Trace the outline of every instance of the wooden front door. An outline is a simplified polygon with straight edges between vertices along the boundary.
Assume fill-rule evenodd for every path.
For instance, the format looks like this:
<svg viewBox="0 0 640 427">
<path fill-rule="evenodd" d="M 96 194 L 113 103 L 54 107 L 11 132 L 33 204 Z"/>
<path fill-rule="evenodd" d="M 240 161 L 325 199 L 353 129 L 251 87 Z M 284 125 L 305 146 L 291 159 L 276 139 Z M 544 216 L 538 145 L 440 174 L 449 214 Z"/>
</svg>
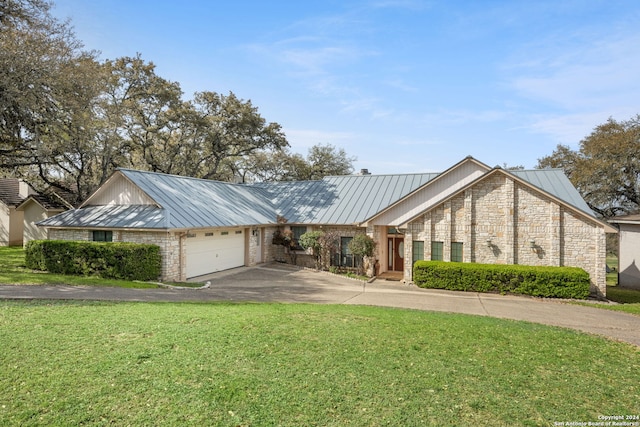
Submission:
<svg viewBox="0 0 640 427">
<path fill-rule="evenodd" d="M 404 271 L 404 237 L 388 237 L 388 271 Z"/>
</svg>

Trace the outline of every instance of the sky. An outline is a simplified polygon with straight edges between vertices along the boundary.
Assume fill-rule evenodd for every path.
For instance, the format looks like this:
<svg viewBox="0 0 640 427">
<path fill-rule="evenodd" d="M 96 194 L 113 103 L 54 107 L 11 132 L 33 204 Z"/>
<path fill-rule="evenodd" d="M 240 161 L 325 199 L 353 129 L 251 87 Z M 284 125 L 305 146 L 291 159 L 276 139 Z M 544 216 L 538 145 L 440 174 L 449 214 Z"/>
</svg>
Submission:
<svg viewBox="0 0 640 427">
<path fill-rule="evenodd" d="M 315 144 L 331 144 L 355 158 L 354 167 L 376 174 L 441 172 L 469 155 L 490 166 L 522 166 L 532 168 L 560 144 L 577 149 L 581 140 L 610 118 L 621 121 L 640 115 L 640 3 L 635 0 L 516 0 L 510 1 L 472 0 L 233 0 L 54 0 L 53 15 L 70 21 L 79 40 L 90 50 L 99 50 L 101 60 L 140 54 L 144 60 L 155 63 L 158 76 L 179 83 L 187 100 L 197 91 L 231 92 L 254 106 L 266 121 L 280 123 L 294 152 L 304 155 Z"/>
</svg>

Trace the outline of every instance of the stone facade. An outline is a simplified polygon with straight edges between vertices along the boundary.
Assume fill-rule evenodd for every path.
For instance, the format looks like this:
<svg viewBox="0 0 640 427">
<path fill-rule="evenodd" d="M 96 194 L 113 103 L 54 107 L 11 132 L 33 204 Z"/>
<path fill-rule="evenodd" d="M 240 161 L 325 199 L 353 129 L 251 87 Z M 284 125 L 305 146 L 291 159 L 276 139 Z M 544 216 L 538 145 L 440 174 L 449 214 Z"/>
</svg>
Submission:
<svg viewBox="0 0 640 427">
<path fill-rule="evenodd" d="M 185 281 L 183 265 L 184 265 L 184 239 L 175 233 L 165 232 L 129 231 L 123 231 L 113 231 L 113 241 L 138 243 L 147 244 L 153 244 L 159 246 L 162 259 L 162 272 L 161 280 L 166 281 Z M 88 230 L 66 229 L 49 229 L 49 239 L 56 240 L 64 240 L 87 241 L 92 240 L 92 231 Z"/>
<path fill-rule="evenodd" d="M 290 225 L 283 225 L 278 227 L 267 228 L 264 234 L 266 239 L 265 254 L 265 261 L 272 261 L 283 262 L 293 264 L 292 258 L 284 247 L 280 245 L 272 245 L 273 234 L 278 230 L 282 231 L 290 229 Z M 307 232 L 319 230 L 326 232 L 335 232 L 341 237 L 353 237 L 358 233 L 367 233 L 367 229 L 362 227 L 348 226 L 307 226 Z M 313 256 L 310 252 L 302 250 L 295 250 L 295 265 L 307 268 L 315 268 L 315 260 Z"/>
<path fill-rule="evenodd" d="M 472 187 L 428 211 L 410 223 L 405 235 L 405 280 L 410 281 L 412 276 L 412 241 L 424 241 L 424 259 L 432 259 L 431 242 L 442 242 L 444 262 L 451 260 L 452 242 L 462 243 L 462 261 L 495 264 L 517 264 L 537 266 L 571 266 L 583 268 L 591 275 L 592 293 L 606 295 L 605 258 L 605 230 L 591 218 L 577 214 L 528 186 L 519 183 L 505 175 L 497 174 L 481 181 Z"/>
</svg>

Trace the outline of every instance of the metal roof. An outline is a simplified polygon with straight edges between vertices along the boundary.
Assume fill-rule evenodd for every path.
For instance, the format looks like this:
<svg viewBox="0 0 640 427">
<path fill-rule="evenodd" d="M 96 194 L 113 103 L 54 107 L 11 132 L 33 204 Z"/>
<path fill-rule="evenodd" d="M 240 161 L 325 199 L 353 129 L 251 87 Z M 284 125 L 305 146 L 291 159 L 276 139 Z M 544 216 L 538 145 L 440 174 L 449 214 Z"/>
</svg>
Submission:
<svg viewBox="0 0 640 427">
<path fill-rule="evenodd" d="M 277 211 L 261 193 L 252 190 L 245 185 L 226 183 L 216 181 L 179 176 L 122 169 L 121 172 L 162 207 L 170 213 L 169 228 L 200 228 L 210 226 L 218 227 L 225 226 L 263 224 L 276 223 Z"/>
<path fill-rule="evenodd" d="M 301 181 L 252 184 L 248 187 L 260 188 L 270 199 L 272 204 L 278 207 L 279 214 L 290 223 L 315 224 L 352 224 L 362 222 L 404 196 L 415 190 L 438 175 L 434 173 L 423 174 L 330 176 L 318 181 Z"/>
<path fill-rule="evenodd" d="M 76 209 L 66 211 L 46 219 L 37 224 L 50 227 L 80 227 L 103 228 L 128 228 L 151 229 L 166 229 L 169 216 L 167 211 L 152 205 L 104 205 L 100 206 L 92 206 Z"/>
<path fill-rule="evenodd" d="M 332 176 L 316 181 L 303 181 L 245 184 L 232 184 L 208 180 L 125 169 L 119 169 L 121 173 L 157 203 L 159 207 L 151 205 L 107 206 L 86 206 L 54 216 L 41 222 L 44 226 L 170 229 L 185 229 L 275 224 L 278 216 L 284 217 L 288 223 L 342 225 L 361 223 L 424 185 L 440 174 L 434 173 L 387 175 L 364 175 Z M 593 213 L 563 172 L 557 169 L 542 169 L 538 170 L 513 170 L 508 172 L 574 207 L 594 217 Z"/>
<path fill-rule="evenodd" d="M 120 206 L 116 205 L 98 206 L 87 205 L 79 209 L 43 220 L 40 224 L 46 226 L 91 226 L 129 228 L 191 229 L 196 228 L 238 226 L 276 223 L 277 211 L 263 195 L 243 185 L 165 174 L 124 169 L 118 169 L 122 174 L 154 200 L 160 207 L 149 205 L 136 205 Z"/>
<path fill-rule="evenodd" d="M 534 170 L 509 170 L 509 172 L 534 186 L 543 190 L 570 205 L 590 215 L 595 217 L 594 213 L 561 169 L 538 169 Z"/>
</svg>

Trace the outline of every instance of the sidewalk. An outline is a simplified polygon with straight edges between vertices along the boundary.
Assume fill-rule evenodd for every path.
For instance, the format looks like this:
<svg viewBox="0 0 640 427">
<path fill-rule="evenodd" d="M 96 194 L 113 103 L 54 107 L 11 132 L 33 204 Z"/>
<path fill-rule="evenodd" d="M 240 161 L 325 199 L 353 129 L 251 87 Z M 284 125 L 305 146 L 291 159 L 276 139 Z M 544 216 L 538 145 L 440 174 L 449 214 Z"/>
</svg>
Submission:
<svg viewBox="0 0 640 427">
<path fill-rule="evenodd" d="M 380 280 L 366 283 L 326 273 L 309 270 L 301 270 L 278 264 L 268 264 L 247 268 L 240 268 L 203 277 L 197 280 L 210 283 L 208 287 L 200 289 L 135 289 L 81 286 L 52 286 L 0 285 L 0 299 L 64 299 L 155 302 L 220 301 L 242 301 L 365 305 L 460 313 L 526 321 L 574 329 L 611 338 L 640 346 L 640 317 L 625 313 L 565 303 L 561 301 L 506 295 L 486 294 L 423 289 Z"/>
</svg>

